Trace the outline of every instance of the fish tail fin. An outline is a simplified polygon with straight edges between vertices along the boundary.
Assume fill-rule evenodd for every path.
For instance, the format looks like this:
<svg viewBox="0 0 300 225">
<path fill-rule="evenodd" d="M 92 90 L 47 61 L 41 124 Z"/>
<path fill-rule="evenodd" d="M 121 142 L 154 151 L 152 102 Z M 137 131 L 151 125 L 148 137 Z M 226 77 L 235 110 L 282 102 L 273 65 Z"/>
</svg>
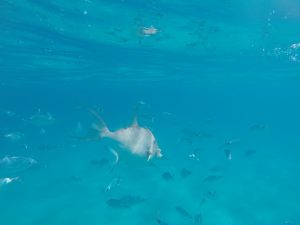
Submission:
<svg viewBox="0 0 300 225">
<path fill-rule="evenodd" d="M 99 132 L 100 137 L 102 138 L 108 136 L 110 133 L 110 131 L 102 118 L 95 110 L 90 109 L 89 112 L 96 118 L 98 122 L 97 125 L 95 122 L 92 126 L 92 128 Z"/>
</svg>

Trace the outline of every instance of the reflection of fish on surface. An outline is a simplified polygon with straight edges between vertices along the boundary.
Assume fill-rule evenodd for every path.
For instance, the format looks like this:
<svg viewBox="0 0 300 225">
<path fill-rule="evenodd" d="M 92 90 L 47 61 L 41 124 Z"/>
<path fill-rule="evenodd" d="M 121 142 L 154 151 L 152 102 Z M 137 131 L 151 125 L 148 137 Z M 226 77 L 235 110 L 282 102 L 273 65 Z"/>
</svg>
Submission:
<svg viewBox="0 0 300 225">
<path fill-rule="evenodd" d="M 224 151 L 226 157 L 229 161 L 232 160 L 232 155 L 231 150 L 227 148 L 227 149 L 224 150 Z"/>
<path fill-rule="evenodd" d="M 114 131 L 110 131 L 100 116 L 95 111 L 91 110 L 91 113 L 98 119 L 99 125 L 94 124 L 94 128 L 98 131 L 101 138 L 109 138 L 121 144 L 124 148 L 128 150 L 133 154 L 141 156 L 146 156 L 148 160 L 149 160 L 155 156 L 160 158 L 162 155 L 161 151 L 153 134 L 148 128 L 141 127 L 139 126 L 136 117 L 131 126 Z"/>
<path fill-rule="evenodd" d="M 106 202 L 109 207 L 117 209 L 129 209 L 142 203 L 146 201 L 145 199 L 138 196 L 129 195 L 119 198 L 111 198 L 108 200 Z"/>
</svg>

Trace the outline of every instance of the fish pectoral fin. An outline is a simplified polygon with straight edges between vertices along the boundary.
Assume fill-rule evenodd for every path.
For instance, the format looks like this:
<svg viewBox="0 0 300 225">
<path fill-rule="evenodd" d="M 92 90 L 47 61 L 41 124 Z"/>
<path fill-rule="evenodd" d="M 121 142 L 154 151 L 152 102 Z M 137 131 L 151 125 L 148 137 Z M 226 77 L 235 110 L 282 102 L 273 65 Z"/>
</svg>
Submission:
<svg viewBox="0 0 300 225">
<path fill-rule="evenodd" d="M 153 154 L 150 153 L 152 152 L 147 152 L 147 161 L 149 161 L 153 158 Z"/>
</svg>

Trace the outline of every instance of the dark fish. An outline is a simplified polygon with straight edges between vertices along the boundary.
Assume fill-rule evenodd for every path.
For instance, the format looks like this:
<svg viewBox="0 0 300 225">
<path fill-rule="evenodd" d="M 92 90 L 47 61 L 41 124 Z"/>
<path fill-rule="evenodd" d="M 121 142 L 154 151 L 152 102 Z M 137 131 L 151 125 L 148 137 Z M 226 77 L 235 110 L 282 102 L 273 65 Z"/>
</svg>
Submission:
<svg viewBox="0 0 300 225">
<path fill-rule="evenodd" d="M 101 158 L 103 159 L 96 159 L 90 160 L 90 164 L 92 165 L 99 166 L 103 166 L 108 164 L 109 162 L 109 160 L 105 158 Z"/>
<path fill-rule="evenodd" d="M 179 140 L 185 142 L 190 145 L 194 144 L 193 143 L 193 140 L 191 138 L 185 137 L 183 137 Z"/>
<path fill-rule="evenodd" d="M 220 172 L 221 170 L 222 169 L 216 166 L 215 166 L 211 168 L 210 167 L 210 172 Z"/>
<path fill-rule="evenodd" d="M 73 181 L 78 182 L 82 182 L 82 178 L 81 178 L 77 176 L 70 176 L 70 179 Z"/>
<path fill-rule="evenodd" d="M 42 151 L 50 151 L 60 149 L 64 148 L 63 147 L 62 145 L 45 144 L 38 146 L 38 149 Z"/>
<path fill-rule="evenodd" d="M 158 218 L 156 218 L 157 223 L 160 225 L 169 225 L 169 224 L 165 222 Z"/>
<path fill-rule="evenodd" d="M 162 175 L 162 178 L 167 181 L 171 180 L 173 177 L 173 175 L 172 174 L 168 172 L 164 172 Z"/>
<path fill-rule="evenodd" d="M 216 200 L 218 198 L 217 193 L 217 192 L 213 190 L 214 191 L 209 190 L 211 191 L 207 191 L 205 194 L 205 197 L 208 199 L 212 200 Z"/>
<path fill-rule="evenodd" d="M 198 215 L 197 213 L 194 217 L 194 223 L 199 225 L 202 224 L 203 220 L 202 215 L 200 212 Z"/>
<path fill-rule="evenodd" d="M 205 181 L 209 182 L 218 180 L 222 178 L 224 176 L 218 175 L 210 175 L 206 177 L 205 176 L 204 181 Z"/>
<path fill-rule="evenodd" d="M 199 134 L 199 137 L 208 139 L 215 138 L 215 135 L 208 133 L 204 133 L 206 132 Z"/>
<path fill-rule="evenodd" d="M 182 129 L 182 133 L 186 135 L 188 137 L 192 137 L 190 138 L 196 137 L 200 137 L 200 133 L 198 131 L 190 129 Z"/>
<path fill-rule="evenodd" d="M 191 171 L 190 171 L 185 168 L 184 167 L 181 171 L 181 176 L 182 178 L 186 178 L 191 175 Z"/>
<path fill-rule="evenodd" d="M 245 156 L 248 157 L 252 156 L 257 153 L 256 152 L 255 150 L 254 150 L 249 150 L 245 152 Z"/>
<path fill-rule="evenodd" d="M 178 213 L 182 216 L 189 219 L 192 219 L 192 216 L 183 208 L 179 206 L 175 206 L 177 207 L 175 208 Z"/>
<path fill-rule="evenodd" d="M 253 131 L 265 129 L 266 127 L 266 125 L 262 124 L 255 124 L 251 126 L 250 127 L 249 129 Z"/>
<path fill-rule="evenodd" d="M 206 199 L 207 198 L 203 197 L 200 203 L 200 207 L 204 205 L 206 201 Z"/>
<path fill-rule="evenodd" d="M 134 206 L 138 205 L 146 201 L 146 200 L 138 196 L 129 195 L 116 199 L 118 198 L 111 198 L 108 200 L 106 202 L 109 207 L 117 209 L 129 209 Z"/>
</svg>

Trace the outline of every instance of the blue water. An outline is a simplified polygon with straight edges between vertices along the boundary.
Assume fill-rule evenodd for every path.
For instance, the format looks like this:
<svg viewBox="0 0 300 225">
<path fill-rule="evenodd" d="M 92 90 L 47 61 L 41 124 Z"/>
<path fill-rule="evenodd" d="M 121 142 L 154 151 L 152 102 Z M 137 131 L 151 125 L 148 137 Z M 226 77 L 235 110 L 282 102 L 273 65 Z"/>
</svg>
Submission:
<svg viewBox="0 0 300 225">
<path fill-rule="evenodd" d="M 0 4 L 0 219 L 0 225 L 96 225 L 100 224 L 145 225 L 219 224 L 234 225 L 300 225 L 300 152 L 300 103 L 300 2 L 296 0 L 245 1 L 239 0 L 188 1 L 152 0 L 148 1 L 134 0 L 55 0 L 2 0 Z M 140 126 L 152 131 L 163 154 L 163 158 L 154 158 L 147 163 L 147 157 L 133 154 L 118 143 L 108 138 L 99 138 L 99 132 L 91 127 L 98 121 L 90 114 L 90 109 L 96 110 L 112 131 L 129 127 L 135 115 Z M 119 153 L 119 162 L 115 164 L 115 157 L 112 151 Z M 144 33 L 150 28 L 156 29 L 150 34 Z"/>
</svg>

